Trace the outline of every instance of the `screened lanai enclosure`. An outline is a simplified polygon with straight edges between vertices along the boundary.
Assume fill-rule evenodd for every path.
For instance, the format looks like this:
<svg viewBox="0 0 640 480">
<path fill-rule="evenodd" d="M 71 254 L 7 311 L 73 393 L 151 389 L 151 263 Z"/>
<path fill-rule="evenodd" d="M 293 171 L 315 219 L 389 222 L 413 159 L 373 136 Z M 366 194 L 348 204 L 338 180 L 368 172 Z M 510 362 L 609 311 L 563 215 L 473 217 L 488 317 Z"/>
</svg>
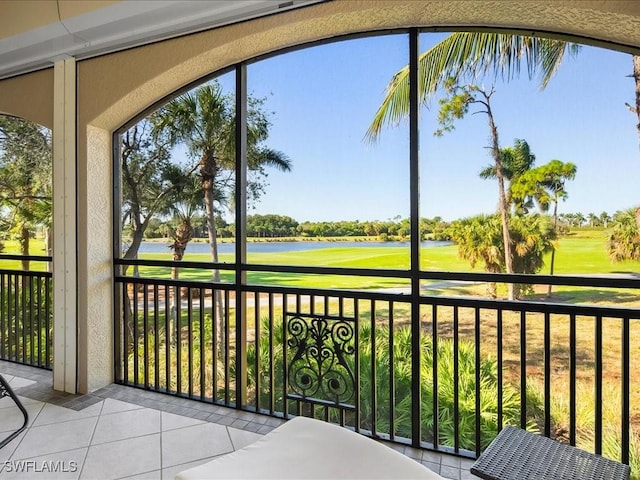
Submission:
<svg viewBox="0 0 640 480">
<path fill-rule="evenodd" d="M 5 0 L 0 18 L 0 361 L 40 379 L 24 389 L 10 378 L 17 395 L 38 400 L 69 396 L 86 407 L 104 389 L 163 399 L 181 415 L 207 409 L 218 428 L 232 416 L 244 433 L 303 414 L 393 443 L 400 452 L 459 463 L 461 469 L 439 470 L 442 476 L 462 477 L 470 463 L 450 456 L 477 458 L 500 432 L 525 429 L 544 444 L 545 436 L 630 465 L 632 479 L 640 472 L 639 269 L 640 11 L 635 2 L 582 0 L 459 1 L 405 0 L 222 0 L 214 2 L 33 1 Z M 155 472 L 167 477 L 166 442 L 160 440 L 148 453 Z M 36 456 L 22 439 L 7 459 Z M 67 410 L 60 414 L 75 439 L 86 435 L 70 422 Z"/>
<path fill-rule="evenodd" d="M 639 450 L 640 387 L 635 370 L 640 347 L 637 259 L 624 241 L 635 226 L 633 181 L 640 169 L 634 116 L 623 106 L 633 98 L 630 54 L 553 39 L 520 36 L 507 32 L 454 32 L 412 29 L 338 38 L 252 59 L 211 75 L 157 103 L 121 127 L 114 136 L 115 381 L 122 384 L 277 417 L 304 415 L 343 425 L 371 437 L 476 458 L 506 424 L 522 427 L 625 463 L 637 462 Z"/>
<path fill-rule="evenodd" d="M 0 114 L 0 359 L 14 361 L 38 367 L 52 368 L 52 297 L 51 246 L 48 240 L 52 216 L 52 156 L 51 131 L 47 128 L 21 118 Z"/>
</svg>

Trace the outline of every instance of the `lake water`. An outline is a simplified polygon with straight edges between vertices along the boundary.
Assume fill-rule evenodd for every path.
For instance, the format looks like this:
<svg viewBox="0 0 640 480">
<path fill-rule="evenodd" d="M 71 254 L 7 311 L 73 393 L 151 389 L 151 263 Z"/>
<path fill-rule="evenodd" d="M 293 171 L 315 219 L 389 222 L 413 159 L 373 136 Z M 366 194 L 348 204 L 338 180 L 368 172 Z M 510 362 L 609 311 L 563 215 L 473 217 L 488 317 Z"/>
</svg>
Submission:
<svg viewBox="0 0 640 480">
<path fill-rule="evenodd" d="M 314 241 L 299 241 L 297 242 L 251 242 L 247 243 L 247 251 L 250 253 L 278 253 L 304 251 L 331 248 L 376 247 L 400 247 L 409 248 L 410 242 L 364 242 L 346 241 L 342 242 Z M 168 243 L 158 242 L 143 242 L 138 253 L 169 253 Z M 186 253 L 210 253 L 210 248 L 207 243 L 196 243 L 192 242 L 187 245 Z M 451 245 L 453 242 L 445 241 L 423 241 L 420 245 L 424 248 L 431 248 Z M 235 243 L 220 243 L 217 250 L 222 254 L 235 252 Z"/>
</svg>

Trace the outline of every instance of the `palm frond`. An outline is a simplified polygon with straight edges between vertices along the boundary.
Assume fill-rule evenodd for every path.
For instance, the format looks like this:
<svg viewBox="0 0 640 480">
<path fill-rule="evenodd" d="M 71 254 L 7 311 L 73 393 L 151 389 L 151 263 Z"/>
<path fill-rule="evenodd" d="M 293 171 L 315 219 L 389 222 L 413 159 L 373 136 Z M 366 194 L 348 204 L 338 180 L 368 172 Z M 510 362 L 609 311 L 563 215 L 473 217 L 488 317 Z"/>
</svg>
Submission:
<svg viewBox="0 0 640 480">
<path fill-rule="evenodd" d="M 519 75 L 523 60 L 525 62 L 529 78 L 539 76 L 541 88 L 545 88 L 557 71 L 567 52 L 573 56 L 578 52 L 579 46 L 558 40 L 509 34 L 476 32 L 455 32 L 419 56 L 418 64 L 419 74 L 418 97 L 420 105 L 427 105 L 431 97 L 446 80 L 451 79 L 456 82 L 464 78 L 472 80 L 489 73 L 508 81 Z M 372 121 L 365 135 L 365 140 L 375 144 L 384 126 L 396 126 L 409 114 L 409 66 L 405 66 L 393 76 L 386 89 L 385 96 Z"/>
<path fill-rule="evenodd" d="M 291 171 L 292 163 L 289 157 L 285 154 L 283 152 L 268 148 L 261 148 L 256 156 L 252 156 L 248 159 L 249 167 L 250 169 L 254 169 L 264 166 L 269 166 L 274 167 L 284 172 L 288 172 Z"/>
</svg>

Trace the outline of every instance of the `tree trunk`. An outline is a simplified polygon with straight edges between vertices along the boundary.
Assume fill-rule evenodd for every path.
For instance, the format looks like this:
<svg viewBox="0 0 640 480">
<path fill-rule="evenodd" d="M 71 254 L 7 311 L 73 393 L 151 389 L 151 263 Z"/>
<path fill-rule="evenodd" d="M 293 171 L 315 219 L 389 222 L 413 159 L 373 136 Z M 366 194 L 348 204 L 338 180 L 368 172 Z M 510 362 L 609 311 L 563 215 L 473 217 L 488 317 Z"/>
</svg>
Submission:
<svg viewBox="0 0 640 480">
<path fill-rule="evenodd" d="M 20 239 L 21 251 L 22 255 L 28 256 L 30 252 L 30 232 L 28 227 L 23 224 L 21 227 L 21 235 Z M 21 287 L 23 291 L 22 294 L 26 296 L 25 292 L 31 292 L 31 277 L 25 275 L 22 279 Z M 23 258 L 21 263 L 24 271 L 29 271 L 30 266 L 30 262 L 27 258 Z M 30 323 L 25 317 L 22 321 L 23 329 Z M 28 294 L 30 297 L 31 293 Z"/>
<path fill-rule="evenodd" d="M 207 225 L 208 240 L 211 248 L 212 262 L 217 263 L 219 262 L 217 239 L 217 232 L 215 222 L 214 199 L 215 199 L 214 190 L 215 171 L 214 160 L 205 158 L 202 162 L 201 174 L 203 179 L 203 186 L 205 202 L 205 213 Z M 213 273 L 214 292 L 215 292 L 214 298 L 215 308 L 217 312 L 217 317 L 215 323 L 217 331 L 218 356 L 222 358 L 227 347 L 225 331 L 226 327 L 224 313 L 225 309 L 223 304 L 222 293 L 216 286 L 220 281 L 220 274 L 219 269 L 214 268 Z"/>
<path fill-rule="evenodd" d="M 557 192 L 556 192 L 555 196 L 553 216 L 554 222 L 554 234 L 558 235 L 557 234 L 557 207 L 558 203 Z M 555 250 L 555 246 L 552 246 L 552 249 L 550 263 L 550 275 L 554 274 Z M 548 286 L 547 296 L 550 297 L 552 292 L 552 286 L 550 283 Z"/>
<path fill-rule="evenodd" d="M 640 140 L 640 56 L 634 54 L 633 59 L 633 77 L 635 81 L 635 112 L 638 118 L 638 122 L 636 126 L 638 134 Z"/>
<path fill-rule="evenodd" d="M 30 249 L 30 232 L 28 227 L 23 224 L 21 227 L 20 235 L 20 239 L 21 253 L 24 256 L 28 256 Z M 23 270 L 28 271 L 30 266 L 29 260 L 23 258 L 22 262 L 22 266 Z"/>
<path fill-rule="evenodd" d="M 138 251 L 143 240 L 144 235 L 148 222 L 144 221 L 138 228 L 133 228 L 132 242 L 131 244 L 125 253 L 122 259 L 137 259 L 138 255 Z M 139 276 L 138 267 L 134 265 L 134 276 Z M 128 265 L 124 265 L 122 275 L 126 275 Z"/>
<path fill-rule="evenodd" d="M 192 238 L 193 229 L 189 218 L 183 218 L 181 223 L 176 230 L 173 236 L 173 243 L 169 246 L 173 253 L 173 261 L 181 261 L 183 258 L 188 244 Z M 175 265 L 172 269 L 172 279 L 179 279 L 179 269 Z"/>
<path fill-rule="evenodd" d="M 499 190 L 499 211 L 501 218 L 504 249 L 506 273 L 510 274 L 513 273 L 513 261 L 511 249 L 508 215 L 508 207 L 504 175 L 502 167 L 502 162 L 499 145 L 498 133 L 491 110 L 489 100 L 489 96 L 485 95 L 487 111 L 490 129 L 492 143 L 491 148 L 492 154 L 495 164 Z M 508 297 L 510 301 L 515 299 L 514 283 L 508 281 Z"/>
<path fill-rule="evenodd" d="M 51 233 L 51 227 L 46 227 L 45 230 L 45 240 L 44 238 L 46 255 L 51 257 L 53 254 L 53 239 Z M 53 269 L 52 262 L 47 262 L 47 271 L 52 273 Z"/>
<path fill-rule="evenodd" d="M 124 340 L 129 347 L 127 347 L 131 352 L 135 352 L 138 346 L 134 344 L 133 313 L 132 303 L 137 300 L 137 293 L 133 288 L 131 297 L 128 288 L 123 288 L 123 292 L 124 300 L 123 298 L 124 308 L 122 313 L 123 315 L 123 324 L 125 328 L 126 336 Z"/>
<path fill-rule="evenodd" d="M 189 218 L 183 218 L 182 222 L 178 227 L 173 235 L 174 241 L 170 246 L 173 252 L 173 261 L 182 261 L 188 243 L 192 237 L 192 229 Z M 177 338 L 170 340 L 173 345 L 180 340 L 180 335 L 181 329 L 180 318 L 178 318 L 179 306 L 181 305 L 182 295 L 181 289 L 178 285 L 172 288 L 173 303 L 170 308 L 173 323 L 168 330 L 171 332 L 177 332 Z M 176 281 L 179 277 L 179 268 L 173 265 L 171 278 Z"/>
<path fill-rule="evenodd" d="M 133 307 L 132 303 L 138 301 L 136 291 L 132 289 L 132 297 L 130 297 L 128 287 L 123 290 L 124 300 L 123 322 L 125 326 L 127 334 L 126 342 L 131 346 L 132 351 L 136 351 L 138 346 L 134 344 L 134 327 L 133 323 L 134 319 L 133 312 Z M 124 259 L 137 259 L 138 250 L 143 238 L 145 226 L 144 228 L 134 228 L 133 233 L 132 243 L 123 256 Z M 121 275 L 126 276 L 129 265 L 119 267 L 121 270 Z M 140 276 L 137 264 L 134 268 L 134 276 Z M 139 226 L 139 222 L 135 224 Z"/>
</svg>

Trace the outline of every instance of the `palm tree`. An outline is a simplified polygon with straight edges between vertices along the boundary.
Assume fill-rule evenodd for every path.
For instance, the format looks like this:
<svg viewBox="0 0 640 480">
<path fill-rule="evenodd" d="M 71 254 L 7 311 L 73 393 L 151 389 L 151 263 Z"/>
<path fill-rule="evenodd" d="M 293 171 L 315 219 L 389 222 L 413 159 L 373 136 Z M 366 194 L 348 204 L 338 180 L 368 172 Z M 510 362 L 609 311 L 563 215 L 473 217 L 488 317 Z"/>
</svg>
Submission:
<svg viewBox="0 0 640 480">
<path fill-rule="evenodd" d="M 419 89 L 418 94 L 421 105 L 427 105 L 431 97 L 448 78 L 458 79 L 464 77 L 473 78 L 492 71 L 495 77 L 499 76 L 508 80 L 519 74 L 524 59 L 529 78 L 538 74 L 541 88 L 545 88 L 561 64 L 566 54 L 574 56 L 579 52 L 580 45 L 552 39 L 511 34 L 478 32 L 455 32 L 419 56 Z M 367 131 L 366 138 L 374 143 L 385 125 L 398 125 L 409 113 L 409 66 L 407 65 L 394 75 L 388 85 L 385 97 Z M 632 73 L 628 76 L 634 79 L 635 93 L 635 105 L 626 103 L 626 107 L 637 116 L 637 132 L 640 139 L 640 55 L 632 55 Z"/>
<path fill-rule="evenodd" d="M 450 79 L 457 83 L 466 78 L 472 80 L 491 71 L 496 78 L 511 79 L 519 74 L 523 61 L 530 78 L 538 75 L 542 89 L 546 87 L 567 54 L 575 55 L 581 46 L 558 40 L 501 33 L 469 32 L 454 32 L 430 49 L 420 55 L 418 63 L 419 76 L 418 97 L 421 105 L 428 105 L 432 95 Z M 409 66 L 407 65 L 396 73 L 388 84 L 385 96 L 366 133 L 366 138 L 373 142 L 377 140 L 384 126 L 398 124 L 409 115 Z"/>
<path fill-rule="evenodd" d="M 217 199 L 228 198 L 232 195 L 235 176 L 235 122 L 234 99 L 230 96 L 224 94 L 219 84 L 213 81 L 180 96 L 170 102 L 161 110 L 156 126 L 156 132 L 167 131 L 170 145 L 184 144 L 187 148 L 189 155 L 196 160 L 202 188 L 209 240 L 213 263 L 219 262 L 215 217 L 216 213 L 215 205 Z M 249 171 L 259 176 L 267 166 L 272 166 L 284 171 L 289 171 L 292 163 L 283 153 L 261 146 L 267 137 L 270 124 L 261 108 L 262 101 L 249 98 L 247 134 L 247 157 Z M 248 187 L 247 191 L 259 194 L 259 181 L 255 180 Z M 219 270 L 214 270 L 214 281 L 219 281 Z"/>
<path fill-rule="evenodd" d="M 195 162 L 201 184 L 212 263 L 219 263 L 216 221 L 216 204 L 233 200 L 233 193 L 235 182 L 235 129 L 236 115 L 234 97 L 224 94 L 221 87 L 217 81 L 212 81 L 182 95 L 171 101 L 161 109 L 155 121 L 155 131 L 158 136 L 166 132 L 170 146 L 181 144 L 186 146 L 189 155 Z M 248 179 L 247 192 L 257 198 L 262 190 L 261 178 L 264 174 L 265 167 L 272 166 L 284 171 L 291 170 L 291 162 L 283 153 L 263 146 L 263 142 L 267 139 L 270 124 L 262 108 L 263 101 L 249 96 L 247 110 L 247 161 L 249 173 L 253 178 Z M 216 289 L 216 300 L 218 311 L 220 354 L 224 351 L 223 323 L 224 316 L 221 291 Z M 213 283 L 220 283 L 220 272 L 216 267 L 213 271 Z"/>
<path fill-rule="evenodd" d="M 502 271 L 504 262 L 504 255 L 500 247 L 500 230 L 501 226 L 499 218 L 494 215 L 480 215 L 453 221 L 447 230 L 449 237 L 458 245 L 458 257 L 467 260 L 473 269 L 479 261 L 483 263 L 485 271 L 491 273 L 498 273 Z M 497 286 L 493 282 L 488 285 L 488 294 L 494 299 L 497 295 Z"/>
<path fill-rule="evenodd" d="M 427 105 L 433 94 L 442 86 L 450 91 L 453 86 L 458 86 L 465 80 L 471 82 L 482 74 L 492 71 L 494 75 L 509 79 L 517 75 L 524 59 L 530 77 L 539 74 L 543 89 L 555 73 L 566 53 L 575 54 L 579 46 L 556 40 L 509 34 L 470 32 L 458 32 L 452 34 L 421 55 L 418 62 L 418 99 L 421 105 Z M 397 125 L 409 113 L 409 67 L 406 66 L 394 75 L 390 82 L 384 99 L 369 127 L 365 138 L 374 143 L 385 125 Z M 493 90 L 487 91 L 473 85 L 472 89 L 482 97 L 473 101 L 480 101 L 488 115 L 495 172 L 499 188 L 499 208 L 502 220 L 506 273 L 513 273 L 513 264 L 506 207 L 507 203 L 497 129 L 491 113 L 490 100 Z M 468 100 L 461 108 L 465 111 L 452 114 L 454 118 L 462 118 L 469 104 Z M 509 298 L 514 298 L 513 289 L 510 283 Z M 460 102 L 464 100 L 460 95 L 451 99 Z M 467 95 L 472 93 L 468 88 Z"/>
<path fill-rule="evenodd" d="M 553 253 L 553 241 L 556 237 L 555 229 L 547 216 L 534 215 L 520 216 L 514 217 L 511 223 L 511 237 L 513 242 L 514 258 L 514 270 L 519 273 L 535 274 L 539 272 L 544 265 L 543 259 L 545 254 L 550 251 Z M 517 296 L 521 296 L 526 290 L 531 291 L 531 285 L 516 285 Z"/>
<path fill-rule="evenodd" d="M 454 128 L 454 121 L 463 118 L 468 112 L 471 105 L 479 106 L 479 110 L 473 113 L 484 113 L 487 117 L 490 134 L 490 144 L 489 148 L 494 162 L 493 167 L 498 185 L 498 209 L 502 226 L 502 240 L 504 255 L 504 267 L 507 274 L 514 273 L 513 264 L 513 256 L 509 225 L 509 204 L 507 195 L 506 180 L 503 162 L 504 158 L 499 144 L 498 131 L 495 121 L 491 104 L 491 99 L 494 93 L 493 87 L 488 91 L 476 85 L 470 84 L 461 86 L 449 79 L 445 85 L 446 92 L 448 96 L 439 100 L 440 108 L 438 115 L 438 120 L 441 128 L 434 133 L 439 135 Z M 512 300 L 516 297 L 513 283 L 508 283 L 508 297 Z"/>
<path fill-rule="evenodd" d="M 613 222 L 613 228 L 608 240 L 608 247 L 610 258 L 615 262 L 626 260 L 640 261 L 640 228 L 636 221 L 640 208 L 635 209 L 633 208 L 622 212 L 618 212 L 614 215 Z"/>
<path fill-rule="evenodd" d="M 535 156 L 531 151 L 529 144 L 524 139 L 514 139 L 514 147 L 505 147 L 500 149 L 502 168 L 502 173 L 505 180 L 509 181 L 509 185 L 506 191 L 506 197 L 507 204 L 511 204 L 515 200 L 511 191 L 513 184 L 526 172 L 530 170 L 535 162 Z M 497 174 L 495 165 L 490 165 L 481 170 L 479 176 L 484 179 L 496 178 Z M 523 201 L 516 201 L 514 205 L 516 213 L 525 211 L 527 206 Z"/>
<path fill-rule="evenodd" d="M 469 261 L 472 268 L 479 262 L 483 262 L 485 271 L 492 273 L 503 272 L 505 259 L 502 242 L 500 242 L 502 223 L 498 215 L 479 215 L 453 222 L 447 230 L 451 239 L 458 245 L 458 256 Z M 531 216 L 514 217 L 510 224 L 513 249 L 514 272 L 530 274 L 536 273 L 543 267 L 543 255 L 552 248 L 552 241 L 555 237 L 550 221 L 545 217 L 535 215 Z M 496 284 L 491 283 L 488 292 L 492 297 L 496 297 Z M 518 286 L 514 290 L 517 297 L 523 292 L 523 286 Z"/>
<path fill-rule="evenodd" d="M 182 261 L 188 244 L 192 239 L 194 231 L 192 224 L 196 215 L 201 212 L 202 202 L 201 187 L 196 178 L 192 176 L 184 182 L 179 196 L 174 203 L 169 206 L 163 213 L 170 213 L 178 223 L 175 229 L 171 229 L 171 237 L 173 241 L 169 246 L 173 253 L 173 261 Z M 179 279 L 179 274 L 178 267 L 172 267 L 172 279 Z"/>
<path fill-rule="evenodd" d="M 566 181 L 574 179 L 577 171 L 576 165 L 572 163 L 564 163 L 554 158 L 547 164 L 531 169 L 518 178 L 512 187 L 512 195 L 524 203 L 527 196 L 536 202 L 542 212 L 547 212 L 553 202 L 553 225 L 554 235 L 557 235 L 558 221 L 558 200 L 566 200 L 568 194 L 565 188 Z M 554 274 L 555 252 L 555 247 L 551 249 L 550 274 Z M 548 285 L 548 296 L 551 295 L 552 286 Z M 597 218 L 594 214 L 590 214 L 590 217 Z"/>
</svg>

